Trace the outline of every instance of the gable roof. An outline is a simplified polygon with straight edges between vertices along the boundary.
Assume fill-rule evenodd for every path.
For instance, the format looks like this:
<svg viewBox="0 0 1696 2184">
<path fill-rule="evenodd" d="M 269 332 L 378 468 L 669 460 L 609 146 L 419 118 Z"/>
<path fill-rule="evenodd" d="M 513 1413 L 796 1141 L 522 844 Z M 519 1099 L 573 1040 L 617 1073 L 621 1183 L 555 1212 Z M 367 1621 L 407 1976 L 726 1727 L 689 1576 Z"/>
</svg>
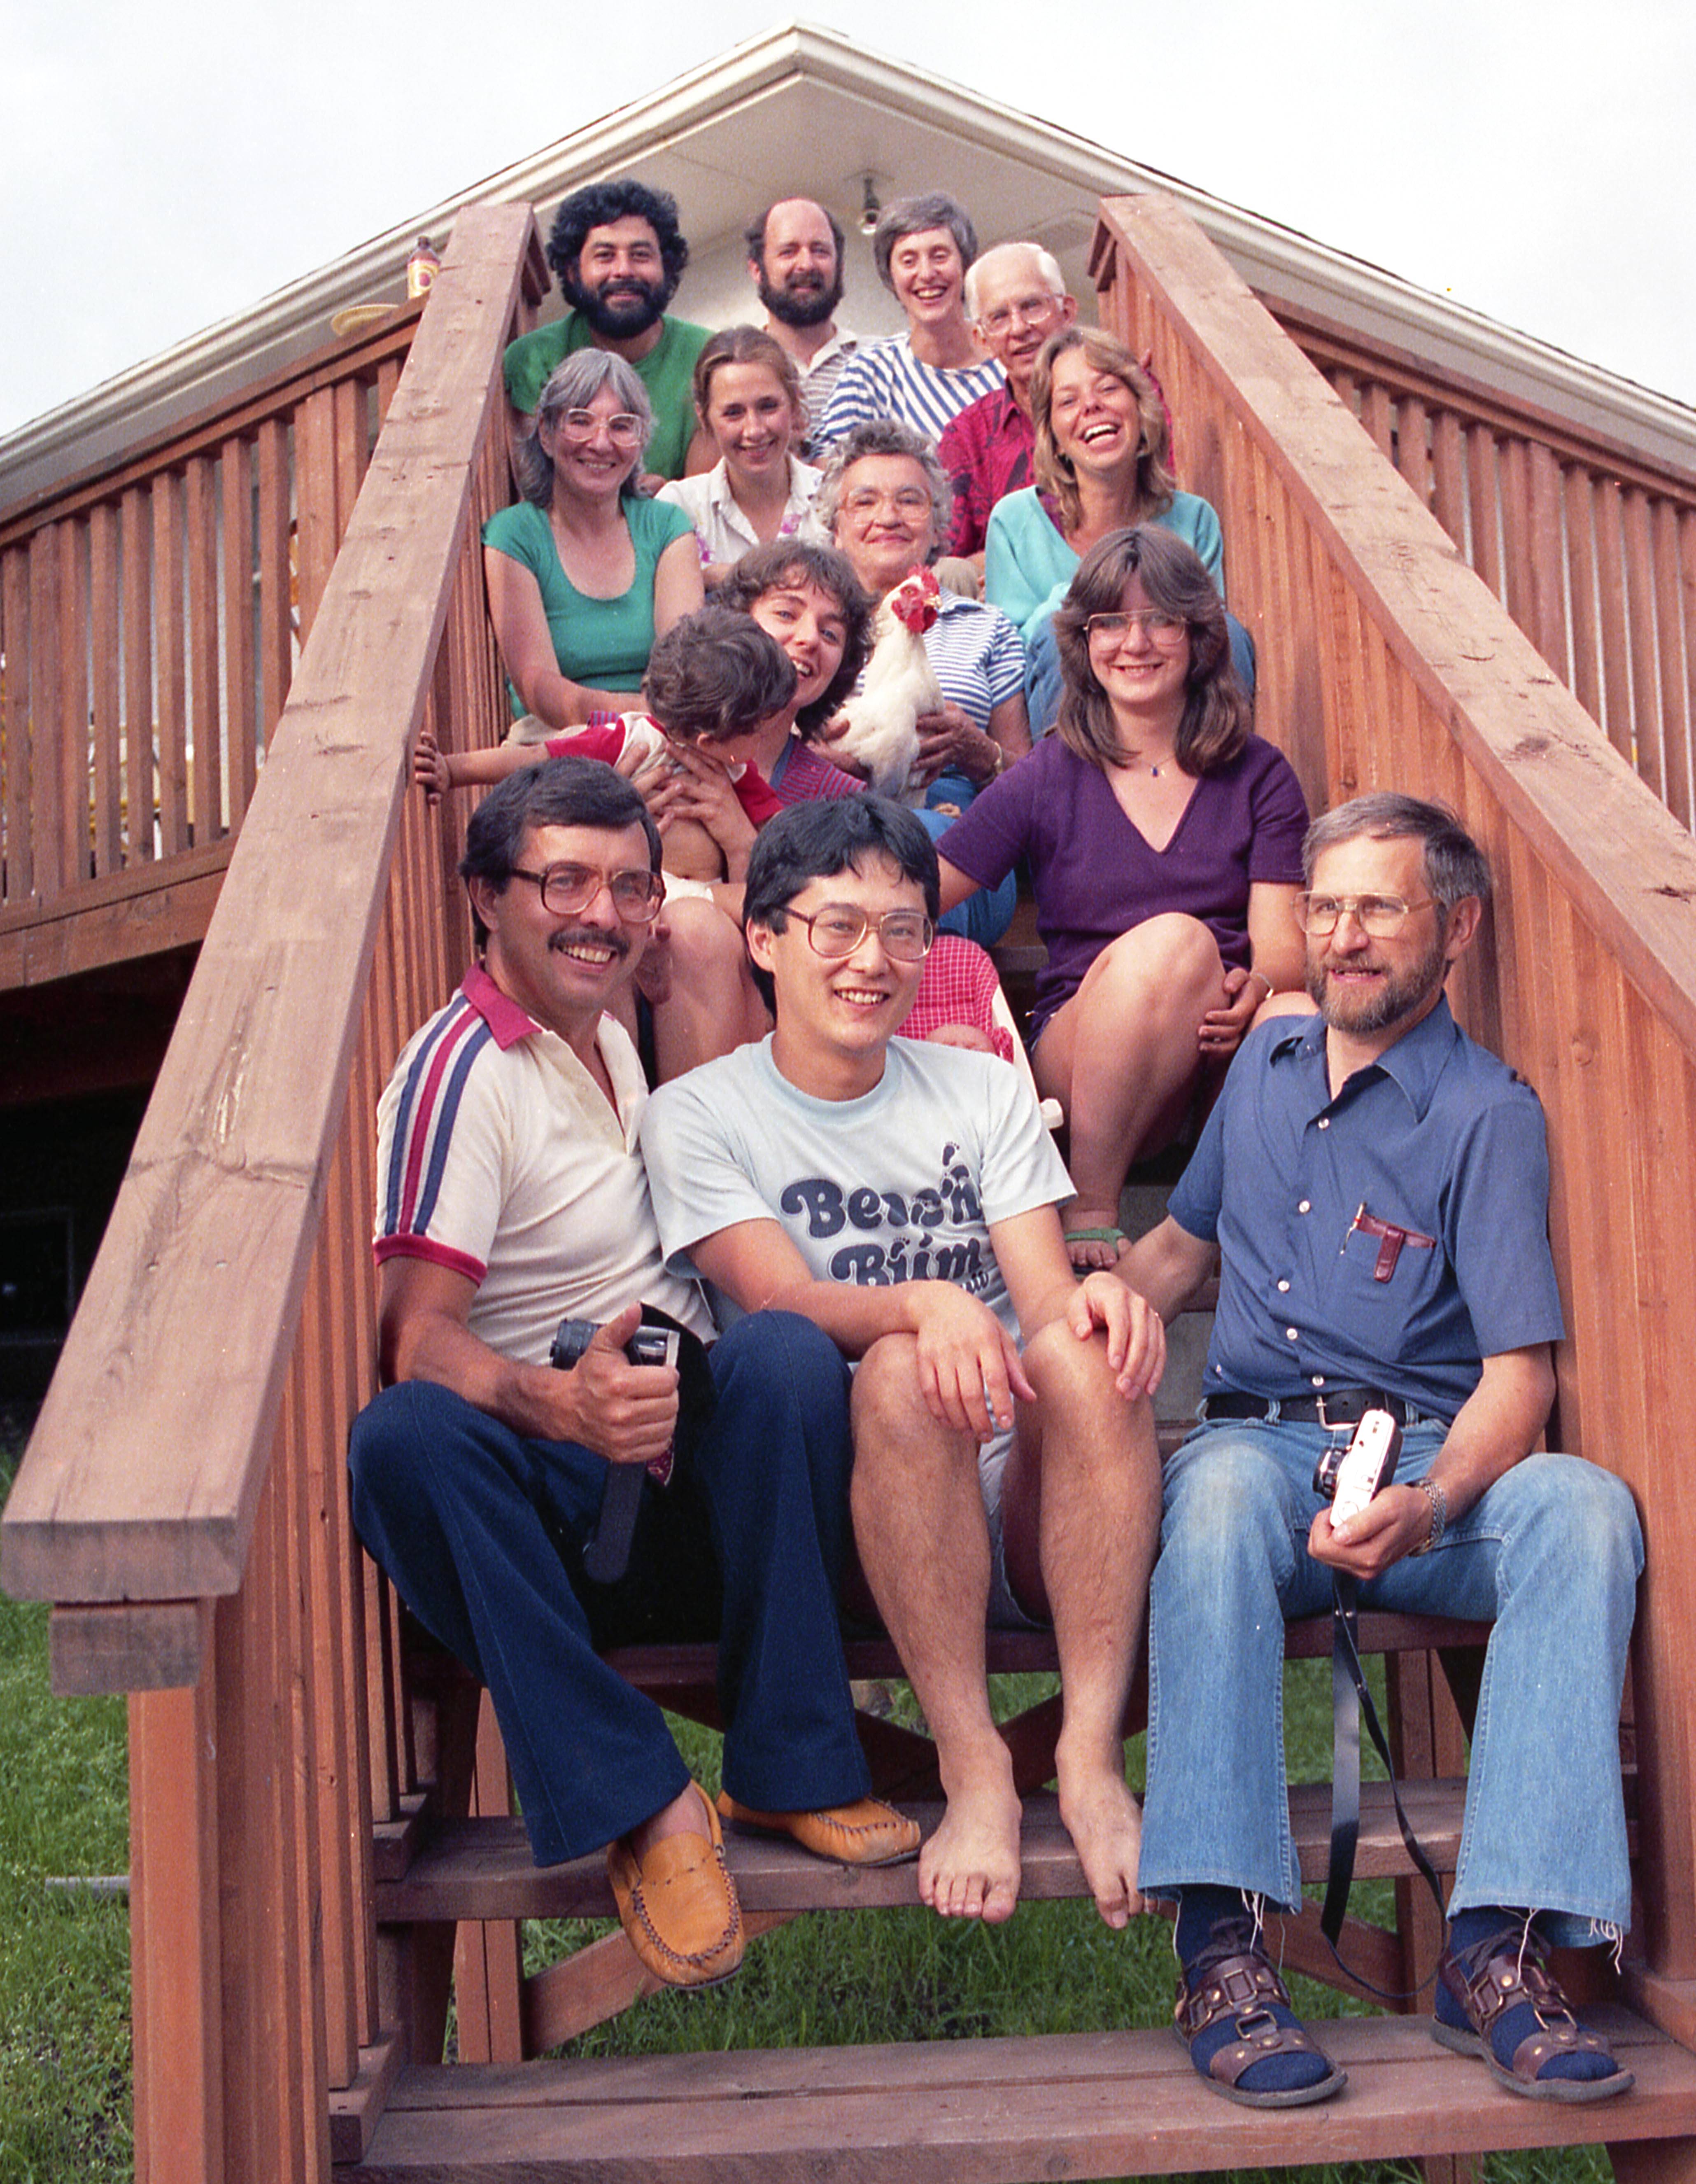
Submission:
<svg viewBox="0 0 1696 2184">
<path fill-rule="evenodd" d="M 899 323 L 876 282 L 858 224 L 867 176 L 881 199 L 943 184 L 970 208 L 982 242 L 1031 236 L 1054 250 L 1081 296 L 1098 197 L 1158 187 L 1178 199 L 1261 295 L 1547 410 L 1685 469 L 1696 468 L 1696 412 L 1065 130 L 865 50 L 833 31 L 793 22 L 754 38 L 439 203 L 254 304 L 0 439 L 0 507 L 91 465 L 324 346 L 336 310 L 404 294 L 404 261 L 420 232 L 442 242 L 458 209 L 473 201 L 531 201 L 546 227 L 561 196 L 589 181 L 631 173 L 676 195 L 692 252 L 678 312 L 718 323 L 753 312 L 742 269 L 742 229 L 768 200 L 809 194 L 835 210 L 851 238 L 847 319 L 865 334 Z"/>
</svg>

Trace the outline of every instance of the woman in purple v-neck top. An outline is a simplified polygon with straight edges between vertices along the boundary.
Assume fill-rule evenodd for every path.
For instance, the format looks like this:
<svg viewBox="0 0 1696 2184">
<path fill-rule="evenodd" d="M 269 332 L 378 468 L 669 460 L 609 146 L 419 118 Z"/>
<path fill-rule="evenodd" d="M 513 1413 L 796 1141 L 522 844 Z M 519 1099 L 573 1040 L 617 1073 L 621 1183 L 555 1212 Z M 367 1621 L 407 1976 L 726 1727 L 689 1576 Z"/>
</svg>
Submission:
<svg viewBox="0 0 1696 2184">
<path fill-rule="evenodd" d="M 1193 550 L 1166 532 L 1148 526 L 1111 533 L 1087 554 L 1055 620 L 1065 686 L 1056 730 L 988 787 L 939 843 L 945 907 L 1027 862 L 1048 961 L 1039 976 L 1032 1025 L 1032 1062 L 1041 1090 L 1060 1100 L 1068 1116 L 1075 1198 L 1065 1217 L 1076 1264 L 1112 1263 L 1120 1192 L 1131 1161 L 1156 1151 L 1180 1130 L 1201 1077 L 1221 1070 L 1269 996 L 1302 985 L 1304 949 L 1293 914 L 1308 811 L 1298 782 L 1282 753 L 1250 732 L 1248 702 L 1231 667 L 1225 616 L 1215 588 Z"/>
</svg>

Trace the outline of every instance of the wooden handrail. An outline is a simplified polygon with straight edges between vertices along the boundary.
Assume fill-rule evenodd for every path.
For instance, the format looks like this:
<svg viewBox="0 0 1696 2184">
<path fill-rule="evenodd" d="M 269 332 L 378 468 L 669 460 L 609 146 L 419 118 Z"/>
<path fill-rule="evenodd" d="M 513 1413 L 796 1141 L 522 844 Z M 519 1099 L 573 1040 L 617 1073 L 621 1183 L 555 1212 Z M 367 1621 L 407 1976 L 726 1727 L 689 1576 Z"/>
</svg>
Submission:
<svg viewBox="0 0 1696 2184">
<path fill-rule="evenodd" d="M 1641 1951 L 1647 2004 L 1671 2026 L 1690 2025 L 1696 1973 L 1696 1697 L 1685 1634 L 1696 1626 L 1696 1493 L 1686 1452 L 1696 1440 L 1696 843 L 1610 745 L 1394 466 L 1369 459 L 1361 426 L 1194 226 L 1170 201 L 1150 195 L 1105 204 L 1094 258 L 1106 318 L 1154 363 L 1183 431 L 1186 482 L 1221 510 L 1231 599 L 1259 643 L 1258 722 L 1291 754 L 1316 809 L 1378 785 L 1443 796 L 1462 813 L 1490 855 L 1499 890 L 1486 937 L 1452 983 L 1464 1020 L 1537 1085 L 1549 1119 L 1552 1228 L 1570 1335 L 1557 1354 L 1560 1441 L 1615 1470 L 1633 1488 L 1649 1544 L 1634 1654 L 1643 1825 Z"/>
<path fill-rule="evenodd" d="M 352 1540 L 343 1466 L 348 1423 L 375 1389 L 375 1277 L 368 1247 L 375 1097 L 404 1036 L 453 989 L 470 940 L 453 877 L 457 821 L 429 812 L 410 783 L 410 749 L 422 724 L 450 744 L 498 738 L 505 697 L 482 593 L 480 524 L 509 493 L 500 354 L 540 288 L 541 242 L 527 207 L 475 207 L 459 216 L 342 541 L 314 600 L 318 609 L 117 1205 L 0 1528 L 0 1581 L 15 1593 L 52 1599 L 51 1668 L 57 1689 L 130 1691 L 131 1906 L 137 2178 L 211 2184 L 267 2177 L 328 2184 L 330 2100 L 382 2074 L 396 2052 L 384 2036 L 371 1870 L 373 1819 L 394 1820 L 412 1784 L 410 1742 L 384 1674 L 395 1604 Z"/>
<path fill-rule="evenodd" d="M 62 521 L 164 471 L 181 470 L 192 456 L 214 454 L 231 435 L 250 435 L 267 419 L 286 416 L 309 395 L 332 389 L 353 377 L 373 382 L 384 363 L 403 364 L 423 309 L 423 300 L 394 307 L 392 315 L 364 332 L 339 338 L 297 364 L 280 368 L 181 422 L 162 429 L 106 460 L 0 508 L 0 549 L 24 543 L 44 522 Z"/>
<path fill-rule="evenodd" d="M 0 1529 L 0 1578 L 14 1594 L 81 1603 L 187 1601 L 233 1594 L 241 1584 L 315 1240 L 403 806 L 409 798 L 409 752 L 442 664 L 442 639 L 474 523 L 474 482 L 501 498 L 490 452 L 494 388 L 534 223 L 521 208 L 476 208 L 462 215 L 442 282 L 423 320 L 301 660 L 115 1210 Z M 120 1651 L 108 1652 L 114 1686 L 126 1688 Z M 189 1342 L 185 1331 L 217 1329 L 215 1340 Z M 493 691 L 493 665 L 484 638 L 484 679 Z"/>
</svg>

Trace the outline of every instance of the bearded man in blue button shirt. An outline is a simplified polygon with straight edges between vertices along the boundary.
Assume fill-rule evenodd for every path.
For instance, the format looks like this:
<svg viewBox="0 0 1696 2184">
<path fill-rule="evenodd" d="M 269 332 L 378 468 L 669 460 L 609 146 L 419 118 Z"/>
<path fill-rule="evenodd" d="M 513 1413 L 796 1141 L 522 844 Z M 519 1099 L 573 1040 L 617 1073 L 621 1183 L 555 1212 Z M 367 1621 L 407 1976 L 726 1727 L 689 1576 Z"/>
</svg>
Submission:
<svg viewBox="0 0 1696 2184">
<path fill-rule="evenodd" d="M 1443 994 L 1448 972 L 1477 933 L 1491 885 L 1484 859 L 1450 812 L 1398 794 L 1371 794 L 1321 818 L 1304 844 L 1307 982 L 1318 1016 L 1273 1019 L 1245 1040 L 1164 1223 L 1120 1256 L 1120 1276 L 1165 1313 L 1183 1303 L 1220 1260 L 1221 1286 L 1199 1424 L 1166 1468 L 1160 1557 L 1153 1579 L 1148 1783 L 1139 1880 L 1143 1895 L 1178 1901 L 1178 2027 L 1205 2084 L 1256 2106 L 1323 2100 L 1344 2080 L 1296 2020 L 1261 1939 L 1265 1907 L 1300 1905 L 1282 1747 L 1282 1620 L 1326 1610 L 1335 1571 L 1357 1579 L 1362 1607 L 1493 1620 L 1432 2031 L 1522 2096 L 1572 2102 L 1610 2097 L 1632 2082 L 1598 2036 L 1578 2027 L 1543 1960 L 1547 1947 L 1619 1943 L 1631 1903 L 1616 1729 L 1643 1545 L 1630 1494 L 1615 1477 L 1573 1457 L 1535 1451 L 1555 1392 L 1551 1348 L 1564 1329 L 1547 1231 L 1549 1174 L 1542 1108 L 1528 1085 L 1459 1031 Z M 1344 1446 L 1365 1408 L 1384 1407 L 1404 1428 L 1397 1475 L 1351 1520 L 1337 1524 L 1312 1483 L 1317 1456 Z"/>
</svg>

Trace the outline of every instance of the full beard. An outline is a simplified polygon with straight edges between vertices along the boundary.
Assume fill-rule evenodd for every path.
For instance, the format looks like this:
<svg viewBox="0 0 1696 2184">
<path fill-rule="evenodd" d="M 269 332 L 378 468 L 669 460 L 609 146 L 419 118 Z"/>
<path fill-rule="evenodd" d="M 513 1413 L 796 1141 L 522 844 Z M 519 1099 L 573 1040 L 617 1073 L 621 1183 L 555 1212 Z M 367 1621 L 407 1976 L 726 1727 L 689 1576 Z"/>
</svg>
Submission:
<svg viewBox="0 0 1696 2184">
<path fill-rule="evenodd" d="M 616 339 L 626 339 L 642 334 L 661 320 L 669 296 L 662 285 L 621 284 L 611 290 L 581 287 L 572 298 L 574 305 L 597 334 Z"/>
<path fill-rule="evenodd" d="M 1416 1013 L 1444 982 L 1448 967 L 1444 957 L 1445 933 L 1440 930 L 1428 954 L 1400 974 L 1389 973 L 1371 994 L 1358 994 L 1334 983 L 1334 966 L 1309 958 L 1305 975 L 1306 989 L 1328 1026 L 1344 1033 L 1369 1035 L 1389 1029 Z M 1353 967 L 1379 968 L 1370 962 Z"/>
<path fill-rule="evenodd" d="M 830 320 L 844 292 L 840 276 L 832 283 L 809 289 L 773 287 L 762 273 L 757 290 L 761 302 L 772 317 L 793 328 L 810 328 Z"/>
</svg>

